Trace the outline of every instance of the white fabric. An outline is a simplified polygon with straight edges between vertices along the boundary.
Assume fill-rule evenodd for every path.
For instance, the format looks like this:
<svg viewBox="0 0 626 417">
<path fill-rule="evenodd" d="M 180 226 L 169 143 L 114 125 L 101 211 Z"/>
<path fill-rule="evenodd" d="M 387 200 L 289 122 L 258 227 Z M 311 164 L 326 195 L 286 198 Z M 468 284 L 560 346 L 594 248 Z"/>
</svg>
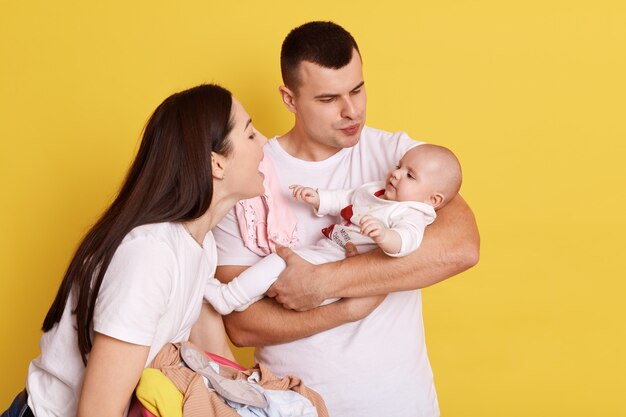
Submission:
<svg viewBox="0 0 626 417">
<path fill-rule="evenodd" d="M 398 253 L 385 253 L 390 256 L 397 257 L 405 256 L 417 249 L 421 243 L 425 227 L 433 222 L 436 217 L 435 209 L 427 204 L 413 201 L 399 202 L 381 199 L 374 194 L 384 188 L 384 182 L 375 181 L 350 190 L 330 190 L 318 189 L 320 204 L 316 214 L 321 217 L 327 215 L 337 216 L 348 205 L 352 206 L 351 223 L 344 225 L 333 225 L 333 230 L 329 237 L 324 237 L 314 245 L 295 249 L 298 254 L 306 260 L 315 264 L 336 261 L 344 258 L 346 242 L 355 244 L 359 253 L 364 253 L 377 247 L 376 243 L 370 238 L 360 233 L 359 220 L 366 215 L 371 215 L 382 221 L 386 228 L 390 228 L 399 234 L 401 241 L 401 247 Z M 245 310 L 253 303 L 261 299 L 287 265 L 277 254 L 270 254 L 249 268 L 227 284 L 221 284 L 217 279 L 212 279 L 205 289 L 205 299 L 222 315 Z"/>
<path fill-rule="evenodd" d="M 320 216 L 331 215 L 337 216 L 347 205 L 352 205 L 352 215 L 349 222 L 340 228 L 346 232 L 341 234 L 336 226 L 330 239 L 342 248 L 349 242 L 354 243 L 359 250 L 363 245 L 367 246 L 376 245 L 372 239 L 360 233 L 359 222 L 363 216 L 370 215 L 382 221 L 385 227 L 393 229 L 400 235 L 401 242 L 401 250 L 397 253 L 384 252 L 390 256 L 398 257 L 405 256 L 414 251 L 418 248 L 422 240 L 425 227 L 433 222 L 436 217 L 434 207 L 421 202 L 407 201 L 401 202 L 385 200 L 374 195 L 385 187 L 385 182 L 375 181 L 350 190 L 330 190 L 318 189 L 320 204 L 316 214 Z"/>
<path fill-rule="evenodd" d="M 146 365 L 151 362 L 164 344 L 171 342 L 181 342 L 187 340 L 192 326 L 197 319 L 201 308 L 203 287 L 214 274 L 216 263 L 215 243 L 211 233 L 207 234 L 202 249 L 189 235 L 181 224 L 161 223 L 137 227 L 128 234 L 116 251 L 104 278 L 96 303 L 93 323 L 95 331 L 126 342 L 151 347 Z M 61 321 L 51 331 L 44 333 L 40 341 L 41 355 L 30 363 L 27 380 L 28 402 L 36 417 L 75 415 L 85 370 L 78 350 L 75 326 L 75 316 L 71 314 L 74 298 L 70 296 Z"/>
<path fill-rule="evenodd" d="M 207 285 L 204 292 L 204 299 L 220 314 L 224 315 L 229 314 L 234 311 L 243 311 L 255 302 L 261 299 L 270 287 L 276 280 L 281 271 L 285 269 L 286 264 L 277 254 L 273 253 L 261 259 L 258 263 L 257 263 L 227 284 L 222 283 L 216 279 L 212 279 Z"/>
<path fill-rule="evenodd" d="M 322 395 L 332 416 L 350 416 L 369 417 L 392 416 L 397 417 L 438 416 L 439 412 L 433 379 L 425 345 L 420 290 L 390 293 L 383 303 L 364 320 L 343 325 L 315 335 L 289 343 L 258 348 L 256 352 L 257 360 L 264 362 L 279 376 L 293 374 L 301 377 L 307 385 Z M 290 195 L 289 185 L 298 184 L 327 189 L 349 189 L 384 177 L 415 143 L 404 133 L 389 133 L 365 127 L 358 144 L 351 148 L 343 149 L 324 161 L 313 162 L 296 159 L 283 150 L 274 137 L 263 149 L 273 159 L 286 196 Z M 261 259 L 243 246 L 237 224 L 231 212 L 214 231 L 218 249 L 218 261 L 220 265 L 253 265 Z M 335 217 L 317 217 L 307 205 L 290 200 L 295 214 L 298 219 L 301 245 L 311 245 L 320 238 L 321 229 L 340 220 Z"/>
<path fill-rule="evenodd" d="M 269 405 L 264 408 L 243 405 L 232 401 L 226 400 L 225 402 L 238 413 L 241 417 L 318 417 L 317 410 L 310 400 L 294 391 L 288 390 L 273 390 L 265 389 L 259 385 L 254 384 L 253 387 L 263 394 Z"/>
</svg>

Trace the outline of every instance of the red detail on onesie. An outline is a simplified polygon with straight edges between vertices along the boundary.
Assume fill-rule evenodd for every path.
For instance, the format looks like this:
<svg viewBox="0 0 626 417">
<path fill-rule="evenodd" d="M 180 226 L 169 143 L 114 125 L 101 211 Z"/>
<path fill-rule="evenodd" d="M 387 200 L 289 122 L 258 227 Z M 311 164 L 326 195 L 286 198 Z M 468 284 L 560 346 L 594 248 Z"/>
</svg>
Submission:
<svg viewBox="0 0 626 417">
<path fill-rule="evenodd" d="M 374 193 L 375 198 L 376 197 L 379 197 L 385 193 L 385 190 L 383 189 L 380 190 Z"/>
<path fill-rule="evenodd" d="M 334 225 L 329 225 L 331 226 L 322 229 L 322 234 L 329 239 L 331 239 L 331 235 L 333 231 L 334 227 Z"/>
<path fill-rule="evenodd" d="M 351 219 L 353 215 L 353 205 L 348 205 L 342 209 L 340 213 L 341 217 L 347 221 L 349 225 Z"/>
</svg>

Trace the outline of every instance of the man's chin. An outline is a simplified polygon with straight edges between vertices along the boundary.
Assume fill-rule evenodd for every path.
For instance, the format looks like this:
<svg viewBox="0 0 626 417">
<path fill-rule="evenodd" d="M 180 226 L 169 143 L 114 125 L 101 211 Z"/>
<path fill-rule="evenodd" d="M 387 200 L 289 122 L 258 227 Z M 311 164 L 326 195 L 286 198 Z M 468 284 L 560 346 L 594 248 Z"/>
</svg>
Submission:
<svg viewBox="0 0 626 417">
<path fill-rule="evenodd" d="M 349 137 L 345 137 L 340 140 L 341 146 L 343 148 L 349 148 L 353 147 L 359 142 L 360 136 L 361 135 L 357 135 Z"/>
<path fill-rule="evenodd" d="M 341 141 L 343 145 L 344 148 L 352 147 L 356 145 L 359 141 L 361 136 L 362 128 L 362 126 L 357 132 L 351 135 L 342 135 L 342 139 Z"/>
</svg>

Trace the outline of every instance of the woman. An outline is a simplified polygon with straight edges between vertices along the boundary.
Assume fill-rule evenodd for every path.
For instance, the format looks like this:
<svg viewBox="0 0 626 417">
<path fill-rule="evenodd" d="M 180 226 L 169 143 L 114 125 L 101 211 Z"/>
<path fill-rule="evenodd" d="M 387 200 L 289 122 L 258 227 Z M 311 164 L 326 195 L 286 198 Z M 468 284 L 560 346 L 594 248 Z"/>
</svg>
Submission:
<svg viewBox="0 0 626 417">
<path fill-rule="evenodd" d="M 157 108 L 146 126 L 140 148 L 117 198 L 83 240 L 71 262 L 55 299 L 44 321 L 40 356 L 30 363 L 26 389 L 3 416 L 12 416 L 28 396 L 25 415 L 50 416 L 122 416 L 144 368 L 166 343 L 187 340 L 201 309 L 203 288 L 216 269 L 216 252 L 211 230 L 238 200 L 254 197 L 263 192 L 263 179 L 257 168 L 263 156 L 261 147 L 266 140 L 252 125 L 249 117 L 239 102 L 226 90 L 216 85 L 202 85 L 170 96 Z M 219 316 L 214 315 L 215 353 L 229 355 L 224 329 Z"/>
</svg>

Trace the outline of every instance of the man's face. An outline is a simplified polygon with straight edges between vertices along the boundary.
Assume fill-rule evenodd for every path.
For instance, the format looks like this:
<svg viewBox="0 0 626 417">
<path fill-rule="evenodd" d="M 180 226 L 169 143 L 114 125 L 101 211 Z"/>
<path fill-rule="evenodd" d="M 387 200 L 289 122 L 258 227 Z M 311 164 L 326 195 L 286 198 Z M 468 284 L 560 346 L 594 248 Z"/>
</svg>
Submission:
<svg viewBox="0 0 626 417">
<path fill-rule="evenodd" d="M 363 77 L 361 60 L 358 52 L 354 49 L 351 61 L 345 66 L 339 69 L 329 69 L 307 61 L 301 63 L 299 69 L 299 76 L 300 84 L 294 91 L 293 104 L 296 118 L 295 129 L 310 145 L 316 145 L 334 152 L 342 148 L 351 147 L 357 144 L 365 122 L 366 106 L 366 95 Z"/>
</svg>

